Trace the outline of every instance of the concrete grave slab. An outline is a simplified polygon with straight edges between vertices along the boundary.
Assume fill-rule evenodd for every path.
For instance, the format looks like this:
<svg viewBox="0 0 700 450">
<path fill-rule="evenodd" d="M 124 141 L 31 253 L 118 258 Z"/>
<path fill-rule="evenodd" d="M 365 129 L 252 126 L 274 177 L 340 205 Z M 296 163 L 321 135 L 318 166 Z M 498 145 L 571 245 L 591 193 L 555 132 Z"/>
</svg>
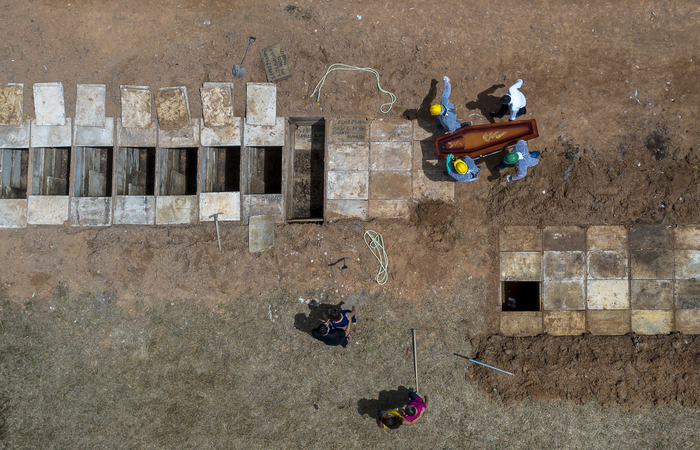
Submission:
<svg viewBox="0 0 700 450">
<path fill-rule="evenodd" d="M 700 309 L 700 281 L 696 280 L 677 280 L 675 283 L 675 303 L 676 309 Z"/>
<path fill-rule="evenodd" d="M 172 195 L 174 196 L 160 196 L 156 197 L 156 225 L 187 224 L 191 224 L 196 223 L 198 217 L 197 210 L 197 196 Z"/>
<path fill-rule="evenodd" d="M 354 171 L 358 170 L 365 171 L 369 169 L 369 143 L 341 143 L 337 144 L 329 144 L 327 154 L 327 171 Z"/>
<path fill-rule="evenodd" d="M 533 252 L 500 252 L 500 279 L 503 281 L 539 281 L 541 278 L 541 254 Z"/>
<path fill-rule="evenodd" d="M 675 255 L 675 279 L 700 279 L 700 250 L 676 250 Z"/>
<path fill-rule="evenodd" d="M 375 142 L 402 141 L 412 141 L 412 122 L 408 121 L 385 121 L 381 119 L 376 119 L 371 122 L 370 131 L 370 141 Z"/>
<path fill-rule="evenodd" d="M 412 184 L 413 198 L 416 200 L 423 200 L 425 199 L 446 201 L 454 201 L 455 191 L 455 184 L 453 179 L 445 174 L 441 171 L 432 171 L 412 170 Z"/>
<path fill-rule="evenodd" d="M 31 127 L 30 142 L 31 147 L 37 148 L 46 147 L 70 147 L 72 144 L 72 119 L 66 117 L 64 125 L 53 125 L 45 126 L 37 125 L 35 121 L 32 121 Z"/>
<path fill-rule="evenodd" d="M 23 101 L 23 84 L 10 83 L 8 84 L 0 84 L 0 126 L 20 127 L 24 124 Z"/>
<path fill-rule="evenodd" d="M 373 170 L 410 170 L 412 166 L 412 148 L 413 144 L 409 142 L 372 142 L 370 145 L 370 168 Z"/>
<path fill-rule="evenodd" d="M 30 139 L 30 127 L 31 121 L 27 120 L 23 122 L 21 126 L 0 126 L 0 148 L 20 149 L 29 147 Z"/>
<path fill-rule="evenodd" d="M 627 252 L 622 250 L 614 251 L 589 251 L 587 255 L 587 275 L 588 279 L 628 279 L 628 259 Z"/>
<path fill-rule="evenodd" d="M 201 128 L 201 145 L 205 147 L 234 146 L 241 146 L 242 140 L 242 133 L 243 127 L 242 118 L 233 118 L 233 125 L 220 127 L 209 128 L 205 126 Z"/>
<path fill-rule="evenodd" d="M 327 200 L 325 211 L 325 216 L 326 220 L 352 219 L 356 218 L 365 221 L 369 220 L 368 210 L 369 205 L 367 200 Z"/>
<path fill-rule="evenodd" d="M 276 126 L 276 95 L 277 91 L 275 83 L 247 83 L 246 87 L 247 91 L 246 104 L 246 125 Z"/>
<path fill-rule="evenodd" d="M 412 197 L 411 182 L 411 171 L 371 171 L 369 175 L 369 198 L 372 200 L 407 200 Z"/>
<path fill-rule="evenodd" d="M 282 81 L 292 76 L 291 70 L 288 63 L 285 47 L 280 43 L 271 46 L 266 48 L 261 52 L 261 56 L 265 70 L 267 78 L 270 83 L 274 83 Z"/>
<path fill-rule="evenodd" d="M 326 197 L 330 200 L 367 200 L 369 188 L 369 171 L 328 171 L 327 176 Z"/>
<path fill-rule="evenodd" d="M 700 334 L 700 310 L 694 309 L 689 310 L 675 310 L 675 329 L 680 332 L 686 334 Z"/>
<path fill-rule="evenodd" d="M 542 313 L 538 312 L 502 312 L 501 316 L 500 331 L 502 335 L 516 337 L 535 336 L 543 333 L 543 328 Z"/>
<path fill-rule="evenodd" d="M 407 218 L 410 212 L 411 201 L 406 200 L 369 200 L 369 215 L 370 219 L 384 219 Z"/>
<path fill-rule="evenodd" d="M 594 335 L 623 335 L 631 331 L 631 313 L 627 310 L 588 310 L 587 315 L 588 331 Z"/>
<path fill-rule="evenodd" d="M 221 213 L 218 217 L 219 221 L 241 221 L 241 213 L 240 192 L 212 192 L 210 193 L 201 193 L 199 196 L 199 218 L 200 222 L 211 221 L 215 221 L 210 216 L 217 213 Z"/>
<path fill-rule="evenodd" d="M 674 272 L 674 255 L 672 251 L 668 250 L 639 250 L 630 252 L 630 259 L 631 275 L 632 279 L 672 279 Z"/>
<path fill-rule="evenodd" d="M 632 280 L 631 285 L 631 308 L 634 310 L 672 310 L 674 305 L 673 284 L 670 280 Z"/>
<path fill-rule="evenodd" d="M 50 83 L 35 83 L 33 87 L 35 118 L 35 124 L 41 126 L 62 126 L 66 124 L 66 120 L 64 100 L 64 91 L 62 83 L 58 82 Z"/>
<path fill-rule="evenodd" d="M 629 230 L 629 240 L 630 250 L 672 249 L 673 239 L 672 230 L 666 226 L 662 225 L 638 225 Z"/>
<path fill-rule="evenodd" d="M 202 105 L 202 110 L 204 126 L 208 128 L 217 127 L 227 127 L 234 126 L 233 91 L 233 83 L 221 82 L 206 82 L 200 90 Z"/>
<path fill-rule="evenodd" d="M 114 196 L 114 224 L 155 225 L 156 209 L 154 196 L 147 196 L 128 195 L 124 196 Z"/>
<path fill-rule="evenodd" d="M 627 280 L 587 280 L 587 299 L 588 309 L 629 309 L 630 305 L 629 294 L 629 285 Z"/>
<path fill-rule="evenodd" d="M 102 127 L 105 125 L 106 105 L 106 86 L 101 84 L 77 84 L 75 126 L 98 127 Z"/>
<path fill-rule="evenodd" d="M 435 148 L 434 142 L 430 141 L 414 141 L 413 144 L 412 156 L 413 160 L 412 167 L 412 171 L 428 171 L 433 170 L 442 172 L 446 171 L 446 163 L 445 159 L 439 160 Z"/>
<path fill-rule="evenodd" d="M 585 295 L 585 289 L 583 280 L 578 281 L 544 281 L 543 286 L 543 310 L 585 310 L 586 306 Z"/>
<path fill-rule="evenodd" d="M 673 311 L 666 311 L 656 310 L 652 311 L 636 310 L 632 312 L 631 320 L 632 324 L 632 331 L 638 334 L 646 335 L 669 334 L 673 329 Z"/>
<path fill-rule="evenodd" d="M 580 227 L 572 226 L 550 226 L 543 229 L 543 246 L 544 250 L 553 251 L 586 251 L 586 230 Z"/>
<path fill-rule="evenodd" d="M 693 225 L 691 226 L 681 226 L 675 229 L 675 248 L 683 250 L 700 250 L 700 226 Z"/>
<path fill-rule="evenodd" d="M 120 86 L 121 100 L 121 122 L 123 127 L 128 128 L 140 128 L 142 129 L 151 128 L 152 122 L 152 104 L 150 88 L 146 86 Z"/>
<path fill-rule="evenodd" d="M 627 229 L 621 226 L 593 226 L 588 228 L 587 233 L 587 244 L 589 250 L 627 250 Z"/>
<path fill-rule="evenodd" d="M 28 200 L 27 217 L 27 223 L 34 225 L 62 225 L 69 220 L 69 196 L 29 196 Z"/>
<path fill-rule="evenodd" d="M 156 147 L 158 139 L 157 127 L 155 126 L 145 128 L 131 127 L 123 127 L 121 119 L 117 119 L 117 145 L 120 147 Z"/>
<path fill-rule="evenodd" d="M 23 228 L 27 226 L 27 218 L 28 212 L 27 199 L 4 199 L 0 201 L 0 228 Z"/>
<path fill-rule="evenodd" d="M 584 252 L 578 251 L 545 251 L 543 254 L 543 274 L 545 280 L 584 280 L 586 269 Z"/>
<path fill-rule="evenodd" d="M 328 143 L 340 143 L 363 142 L 368 142 L 370 134 L 370 126 L 369 121 L 365 118 L 356 118 L 344 118 L 329 120 L 328 123 Z"/>
<path fill-rule="evenodd" d="M 110 226 L 112 223 L 112 198 L 106 197 L 72 197 L 70 210 L 71 222 L 72 226 Z"/>
<path fill-rule="evenodd" d="M 556 336 L 571 336 L 584 334 L 586 330 L 586 320 L 585 311 L 547 311 L 543 313 L 543 324 L 545 333 Z"/>
<path fill-rule="evenodd" d="M 275 223 L 273 218 L 267 215 L 250 216 L 249 235 L 249 253 L 255 253 L 271 249 L 274 245 L 274 238 L 275 232 L 274 225 Z"/>
<path fill-rule="evenodd" d="M 171 131 L 181 129 L 186 127 L 191 123 L 191 118 L 189 104 L 186 87 L 181 86 L 179 87 L 166 87 L 158 89 L 155 93 L 156 110 L 158 119 L 159 127 L 160 131 Z"/>
<path fill-rule="evenodd" d="M 159 146 L 162 148 L 177 148 L 198 147 L 200 140 L 200 133 L 201 119 L 192 119 L 189 124 L 181 128 L 170 130 L 164 130 L 160 129 L 158 135 Z"/>
<path fill-rule="evenodd" d="M 264 146 L 284 146 L 285 140 L 286 122 L 283 117 L 277 117 L 276 122 L 274 126 L 265 126 L 249 125 L 248 123 L 244 123 L 244 146 L 251 146 L 255 147 Z"/>
<path fill-rule="evenodd" d="M 534 252 L 542 250 L 542 236 L 541 231 L 538 227 L 532 226 L 508 226 L 501 228 L 499 236 L 499 245 L 500 251 L 507 251 Z"/>
<path fill-rule="evenodd" d="M 105 118 L 104 125 L 100 127 L 92 126 L 77 126 L 73 127 L 73 141 L 75 146 L 85 146 L 108 147 L 112 147 L 114 144 L 114 118 Z"/>
<path fill-rule="evenodd" d="M 242 220 L 243 224 L 248 224 L 250 216 L 261 215 L 268 215 L 274 218 L 276 223 L 284 223 L 284 199 L 282 194 L 253 194 L 251 195 L 242 195 L 241 199 L 242 203 Z"/>
</svg>

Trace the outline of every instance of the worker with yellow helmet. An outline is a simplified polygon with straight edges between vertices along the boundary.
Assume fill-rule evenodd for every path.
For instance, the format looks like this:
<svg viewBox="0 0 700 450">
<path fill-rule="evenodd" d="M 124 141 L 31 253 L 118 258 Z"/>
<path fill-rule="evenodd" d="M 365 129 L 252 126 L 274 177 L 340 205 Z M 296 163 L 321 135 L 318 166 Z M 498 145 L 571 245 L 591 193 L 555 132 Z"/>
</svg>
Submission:
<svg viewBox="0 0 700 450">
<path fill-rule="evenodd" d="M 448 175 L 458 181 L 467 182 L 476 180 L 480 170 L 469 156 L 464 156 L 459 159 L 455 159 L 453 154 L 449 154 L 447 157 L 447 165 Z"/>
<path fill-rule="evenodd" d="M 451 91 L 450 79 L 444 75 L 443 80 L 444 86 L 442 99 L 440 104 L 435 104 L 431 105 L 430 110 L 431 115 L 437 116 L 439 121 L 442 126 L 448 133 L 452 133 L 463 126 L 468 126 L 472 124 L 470 122 L 463 125 L 458 122 L 454 106 L 449 100 L 449 98 Z"/>
</svg>

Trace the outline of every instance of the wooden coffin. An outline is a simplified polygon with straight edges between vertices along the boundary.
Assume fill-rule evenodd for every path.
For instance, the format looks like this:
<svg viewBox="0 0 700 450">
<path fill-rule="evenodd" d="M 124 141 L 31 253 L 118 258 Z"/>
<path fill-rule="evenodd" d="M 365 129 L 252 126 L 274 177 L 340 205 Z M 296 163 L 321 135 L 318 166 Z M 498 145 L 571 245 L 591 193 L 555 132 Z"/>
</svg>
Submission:
<svg viewBox="0 0 700 450">
<path fill-rule="evenodd" d="M 436 139 L 437 155 L 441 157 L 451 153 L 457 156 L 467 156 L 474 158 L 488 155 L 500 151 L 505 147 L 520 140 L 529 140 L 539 136 L 535 119 L 463 127 L 452 133 Z"/>
</svg>

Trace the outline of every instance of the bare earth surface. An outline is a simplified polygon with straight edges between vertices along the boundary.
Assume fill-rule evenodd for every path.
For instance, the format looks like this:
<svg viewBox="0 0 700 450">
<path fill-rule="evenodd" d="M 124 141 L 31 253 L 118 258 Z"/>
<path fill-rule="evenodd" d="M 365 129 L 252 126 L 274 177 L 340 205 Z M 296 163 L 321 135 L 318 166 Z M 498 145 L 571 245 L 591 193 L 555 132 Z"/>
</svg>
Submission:
<svg viewBox="0 0 700 450">
<path fill-rule="evenodd" d="M 486 124 L 507 87 L 522 77 L 529 116 L 538 120 L 540 135 L 529 147 L 544 152 L 540 162 L 525 179 L 506 185 L 491 169 L 501 161 L 495 157 L 481 162 L 480 181 L 456 185 L 455 204 L 419 203 L 408 220 L 361 224 L 382 233 L 390 260 L 389 281 L 382 288 L 373 280 L 378 265 L 363 242 L 362 230 L 352 222 L 277 226 L 275 249 L 255 256 L 247 252 L 247 227 L 228 223 L 221 226 L 223 252 L 218 254 L 213 224 L 188 227 L 112 227 L 105 229 L 42 227 L 0 231 L 0 448 L 404 448 L 697 448 L 700 348 L 694 335 L 508 339 L 497 335 L 497 236 L 502 225 L 700 224 L 698 180 L 700 127 L 697 90 L 700 5 L 695 2 L 492 2 L 262 1 L 64 2 L 8 2 L 0 6 L 0 81 L 25 83 L 25 114 L 33 118 L 31 86 L 37 82 L 63 81 L 69 118 L 74 110 L 76 83 L 107 84 L 107 116 L 119 116 L 119 85 L 187 86 L 193 115 L 200 117 L 199 86 L 205 81 L 233 81 L 230 68 L 241 61 L 249 36 L 258 37 L 245 64 L 248 74 L 235 82 L 235 115 L 244 115 L 245 82 L 266 81 L 259 51 L 279 42 L 286 48 L 294 76 L 278 84 L 278 116 L 428 118 L 428 105 L 441 96 L 441 76 L 450 76 L 458 118 Z M 420 389 L 430 397 L 430 407 L 417 425 L 393 431 L 377 429 L 373 418 L 377 409 L 403 405 L 414 382 L 409 344 L 411 327 L 418 329 Z M 350 349 L 325 347 L 308 334 L 321 313 L 311 300 L 327 305 L 358 306 L 358 323 Z M 369 73 L 333 73 L 326 81 L 319 104 L 308 97 L 328 66 L 335 62 L 374 68 L 398 99 L 389 115 L 379 113 L 386 99 Z M 453 353 L 472 356 L 515 373 L 513 377 L 473 366 Z M 346 256 L 348 269 L 328 265 Z"/>
</svg>

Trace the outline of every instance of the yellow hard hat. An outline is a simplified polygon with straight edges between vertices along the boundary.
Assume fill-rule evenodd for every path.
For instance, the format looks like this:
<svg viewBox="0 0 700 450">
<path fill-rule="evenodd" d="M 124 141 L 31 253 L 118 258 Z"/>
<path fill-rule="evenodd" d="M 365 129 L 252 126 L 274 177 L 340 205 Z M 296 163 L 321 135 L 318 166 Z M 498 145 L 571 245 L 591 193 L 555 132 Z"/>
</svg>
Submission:
<svg viewBox="0 0 700 450">
<path fill-rule="evenodd" d="M 431 104 L 430 111 L 431 115 L 438 115 L 442 112 L 442 108 L 440 104 L 433 104 L 432 106 Z"/>
<path fill-rule="evenodd" d="M 454 162 L 454 164 L 456 172 L 460 174 L 464 174 L 468 172 L 468 166 L 463 160 L 459 159 Z"/>
</svg>

